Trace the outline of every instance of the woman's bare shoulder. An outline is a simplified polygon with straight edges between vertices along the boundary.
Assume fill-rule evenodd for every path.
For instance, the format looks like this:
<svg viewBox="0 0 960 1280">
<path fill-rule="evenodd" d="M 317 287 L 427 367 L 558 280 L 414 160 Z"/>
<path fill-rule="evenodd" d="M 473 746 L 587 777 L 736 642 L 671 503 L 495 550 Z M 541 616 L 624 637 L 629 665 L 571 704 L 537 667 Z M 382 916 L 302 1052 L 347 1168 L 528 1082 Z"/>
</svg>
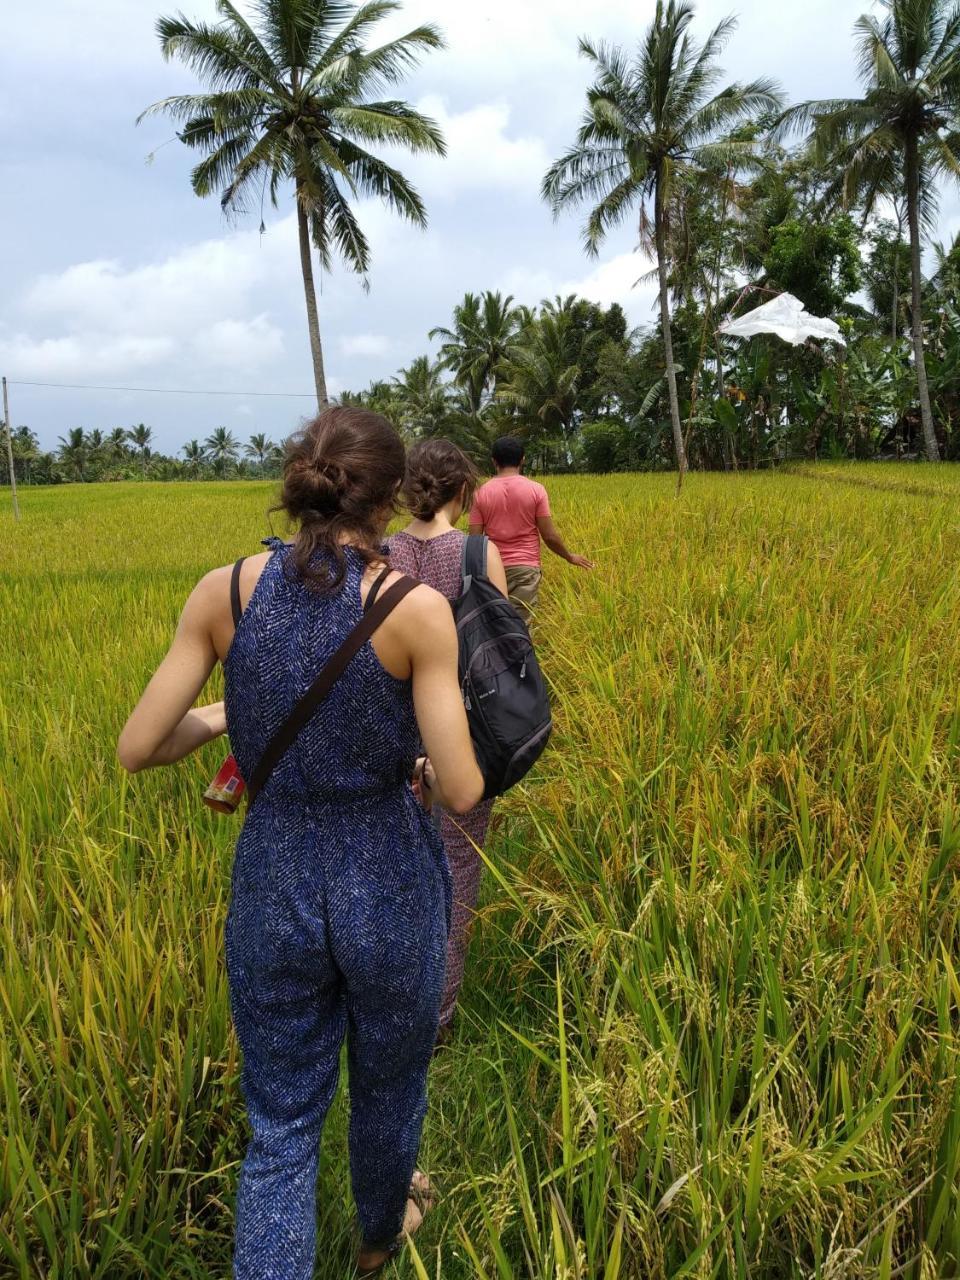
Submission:
<svg viewBox="0 0 960 1280">
<path fill-rule="evenodd" d="M 209 611 L 215 614 L 230 606 L 230 592 L 234 565 L 230 564 L 210 570 L 197 582 L 187 603 L 200 610 Z M 267 551 L 244 558 L 241 568 L 240 583 L 241 601 L 244 606 L 273 552 Z"/>
</svg>

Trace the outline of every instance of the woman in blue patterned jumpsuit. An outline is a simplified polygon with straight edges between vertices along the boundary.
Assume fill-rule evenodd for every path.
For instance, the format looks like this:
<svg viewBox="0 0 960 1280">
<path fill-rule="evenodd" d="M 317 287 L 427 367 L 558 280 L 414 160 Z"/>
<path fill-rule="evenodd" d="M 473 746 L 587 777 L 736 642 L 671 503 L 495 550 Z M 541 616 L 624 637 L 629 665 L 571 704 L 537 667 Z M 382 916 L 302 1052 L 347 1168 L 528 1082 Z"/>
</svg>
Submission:
<svg viewBox="0 0 960 1280">
<path fill-rule="evenodd" d="M 347 1040 L 351 1107 L 349 1143 L 353 1189 L 361 1228 L 360 1274 L 374 1275 L 397 1251 L 404 1231 L 414 1231 L 430 1198 L 428 1181 L 414 1169 L 426 1103 L 426 1073 L 437 1031 L 450 907 L 449 873 L 436 830 L 409 786 L 421 738 L 428 756 L 422 790 L 456 813 L 468 810 L 483 793 L 456 678 L 456 636 L 448 603 L 421 585 L 406 595 L 353 660 L 281 759 L 250 809 L 237 847 L 227 928 L 227 960 L 234 1020 L 244 1056 L 243 1085 L 253 1134 L 238 1184 L 234 1274 L 242 1280 L 310 1280 L 315 1262 L 315 1188 L 321 1128 L 336 1089 L 341 1045 Z M 175 640 L 120 737 L 119 759 L 130 771 L 176 761 L 226 730 L 244 776 L 250 777 L 268 741 L 361 616 L 367 594 L 382 570 L 381 539 L 403 476 L 403 444 L 388 421 L 365 411 L 342 407 L 326 410 L 288 446 L 281 505 L 300 528 L 295 541 L 244 561 L 239 580 L 242 614 L 234 631 L 229 568 L 215 570 L 200 582 L 185 607 Z M 226 704 L 193 707 L 218 658 L 225 663 Z"/>
</svg>

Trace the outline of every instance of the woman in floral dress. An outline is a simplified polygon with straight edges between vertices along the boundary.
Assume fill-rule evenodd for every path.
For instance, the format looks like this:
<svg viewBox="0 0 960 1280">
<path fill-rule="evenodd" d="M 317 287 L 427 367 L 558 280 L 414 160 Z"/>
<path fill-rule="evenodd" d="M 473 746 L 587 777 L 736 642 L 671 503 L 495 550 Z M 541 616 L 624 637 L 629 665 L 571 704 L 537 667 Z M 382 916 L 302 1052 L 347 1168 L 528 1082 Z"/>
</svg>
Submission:
<svg viewBox="0 0 960 1280">
<path fill-rule="evenodd" d="M 463 542 L 466 535 L 454 527 L 464 510 L 468 509 L 478 481 L 477 469 L 460 449 L 445 439 L 433 439 L 420 442 L 408 452 L 404 494 L 405 502 L 413 518 L 407 526 L 388 540 L 391 567 L 434 588 L 452 601 L 460 595 Z M 446 982 L 441 1004 L 439 1042 L 448 1038 L 464 971 L 465 957 L 477 903 L 483 863 L 477 849 L 483 847 L 493 801 L 483 801 L 463 816 L 441 812 L 440 828 L 453 882 L 453 906 L 447 954 Z M 500 556 L 492 542 L 488 542 L 488 577 L 507 596 L 506 576 Z"/>
</svg>

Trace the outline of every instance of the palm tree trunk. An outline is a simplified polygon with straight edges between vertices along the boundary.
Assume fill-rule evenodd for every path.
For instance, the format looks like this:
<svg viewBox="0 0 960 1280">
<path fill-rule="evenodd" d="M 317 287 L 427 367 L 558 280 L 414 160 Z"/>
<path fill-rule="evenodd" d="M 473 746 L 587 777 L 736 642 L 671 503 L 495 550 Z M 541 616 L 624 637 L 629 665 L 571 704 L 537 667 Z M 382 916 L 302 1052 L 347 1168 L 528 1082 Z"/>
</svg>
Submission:
<svg viewBox="0 0 960 1280">
<path fill-rule="evenodd" d="M 296 197 L 301 266 L 305 297 L 310 343 L 314 370 L 318 409 L 322 411 L 329 404 L 327 393 L 313 271 L 308 219 L 306 211 L 300 198 L 300 184 L 298 180 Z"/>
<path fill-rule="evenodd" d="M 682 483 L 687 467 L 680 414 L 674 363 L 668 285 L 662 186 L 662 174 L 658 169 L 655 198 L 655 232 L 661 313 L 668 392 L 673 436 L 678 467 L 678 491 Z"/>
<path fill-rule="evenodd" d="M 928 459 L 937 462 L 941 460 L 933 421 L 925 362 L 923 335 L 921 252 L 919 224 L 919 170 L 917 141 L 914 136 L 908 140 L 906 152 L 908 220 L 910 237 L 912 293 L 911 317 L 919 398 L 925 446 Z"/>
</svg>

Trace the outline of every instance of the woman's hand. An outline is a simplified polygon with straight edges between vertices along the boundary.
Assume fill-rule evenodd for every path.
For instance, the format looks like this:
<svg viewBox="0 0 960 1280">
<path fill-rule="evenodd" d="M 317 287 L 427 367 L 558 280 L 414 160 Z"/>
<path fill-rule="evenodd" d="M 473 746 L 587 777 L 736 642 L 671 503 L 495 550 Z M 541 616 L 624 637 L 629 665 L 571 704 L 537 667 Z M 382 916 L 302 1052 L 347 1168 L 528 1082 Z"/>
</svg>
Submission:
<svg viewBox="0 0 960 1280">
<path fill-rule="evenodd" d="M 227 730 L 225 711 L 225 702 L 221 701 L 196 708 L 195 712 L 202 717 L 211 735 L 211 739 L 225 734 Z"/>
<path fill-rule="evenodd" d="M 424 809 L 428 812 L 432 810 L 436 785 L 436 773 L 428 757 L 420 757 L 417 762 L 412 784 L 415 796 Z"/>
</svg>

